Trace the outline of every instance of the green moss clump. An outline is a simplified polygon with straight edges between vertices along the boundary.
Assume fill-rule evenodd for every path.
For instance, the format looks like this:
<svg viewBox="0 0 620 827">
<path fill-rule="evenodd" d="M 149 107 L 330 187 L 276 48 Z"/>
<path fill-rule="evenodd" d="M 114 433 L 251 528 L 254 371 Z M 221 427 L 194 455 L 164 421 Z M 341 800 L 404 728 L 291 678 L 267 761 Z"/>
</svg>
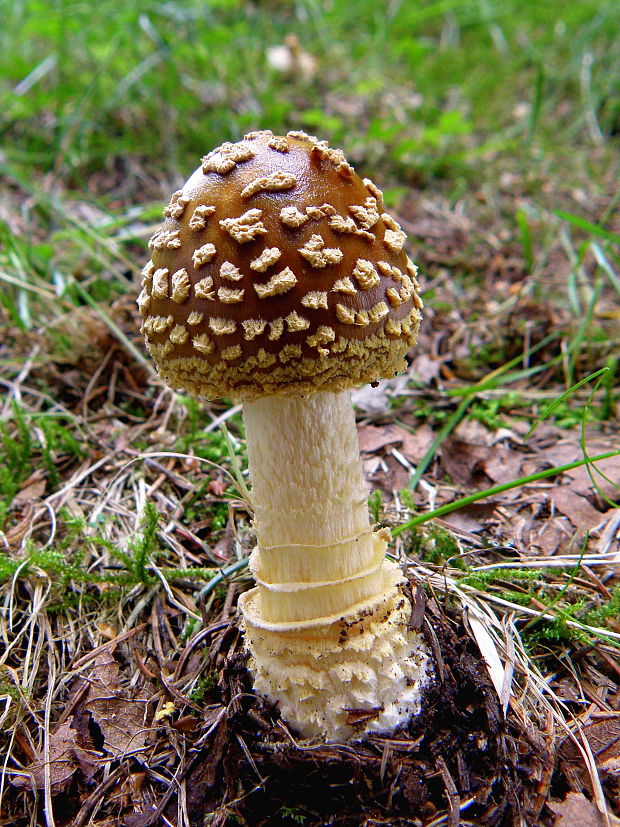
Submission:
<svg viewBox="0 0 620 827">
<path fill-rule="evenodd" d="M 467 571 L 467 566 L 460 554 L 460 547 L 457 539 L 450 531 L 431 522 L 428 526 L 415 529 L 403 535 L 405 550 L 407 554 L 434 565 L 442 565 L 448 562 L 452 566 Z"/>
<path fill-rule="evenodd" d="M 189 692 L 188 697 L 190 700 L 196 704 L 201 704 L 204 700 L 209 691 L 215 687 L 217 683 L 217 676 L 215 672 L 210 672 L 198 679 L 193 689 Z"/>
<path fill-rule="evenodd" d="M 583 620 L 586 624 L 595 627 L 605 627 L 607 620 L 620 620 L 620 586 L 617 586 L 612 592 L 612 596 L 606 603 L 599 607 L 591 610 L 584 615 Z"/>
</svg>

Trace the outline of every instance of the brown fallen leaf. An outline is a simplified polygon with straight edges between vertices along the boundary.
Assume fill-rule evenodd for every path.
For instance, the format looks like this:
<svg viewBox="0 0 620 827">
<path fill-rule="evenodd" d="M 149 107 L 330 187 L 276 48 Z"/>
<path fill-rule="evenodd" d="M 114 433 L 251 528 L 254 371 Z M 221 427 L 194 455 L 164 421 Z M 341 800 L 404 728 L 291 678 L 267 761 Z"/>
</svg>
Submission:
<svg viewBox="0 0 620 827">
<path fill-rule="evenodd" d="M 560 517 L 552 520 L 548 519 L 533 522 L 529 534 L 527 542 L 531 549 L 542 556 L 551 556 L 557 553 L 563 545 L 567 544 L 574 533 L 566 518 Z"/>
<path fill-rule="evenodd" d="M 93 662 L 88 677 L 90 687 L 83 704 L 84 708 L 91 713 L 92 719 L 98 726 L 103 737 L 103 747 L 107 752 L 116 757 L 138 752 L 144 748 L 148 731 L 146 716 L 148 711 L 147 698 L 141 695 L 132 696 L 126 688 L 121 685 L 120 668 L 110 651 L 101 651 Z"/>
<path fill-rule="evenodd" d="M 23 487 L 16 493 L 13 499 L 13 503 L 17 505 L 27 503 L 41 499 L 45 492 L 46 486 L 45 480 L 40 479 L 36 479 Z"/>
<path fill-rule="evenodd" d="M 352 391 L 352 401 L 356 409 L 365 416 L 378 417 L 391 413 L 391 400 L 403 390 L 407 388 L 409 377 L 402 374 L 391 379 L 382 379 L 375 386 L 365 385 Z"/>
<path fill-rule="evenodd" d="M 3 540 L 8 546 L 10 550 L 15 550 L 19 548 L 30 530 L 32 523 L 33 516 L 35 512 L 32 502 L 28 502 L 24 507 L 20 521 L 15 525 L 4 533 Z"/>
<path fill-rule="evenodd" d="M 408 373 L 416 379 L 428 385 L 440 375 L 440 371 L 443 360 L 437 357 L 430 356 L 426 353 L 419 353 L 412 361 Z"/>
<path fill-rule="evenodd" d="M 483 467 L 484 471 L 495 484 L 500 484 L 517 479 L 522 476 L 522 466 L 525 456 L 517 451 L 509 449 L 501 445 L 495 445 L 484 462 Z"/>
<path fill-rule="evenodd" d="M 434 439 L 434 432 L 428 424 L 425 423 L 411 432 L 404 429 L 399 429 L 402 433 L 402 444 L 399 449 L 404 456 L 414 465 L 418 464 L 424 456 Z"/>
<path fill-rule="evenodd" d="M 590 721 L 581 727 L 581 732 L 588 742 L 596 763 L 597 768 L 602 775 L 620 775 L 620 713 L 613 713 Z M 589 776 L 578 748 L 571 738 L 566 738 L 560 746 L 559 757 L 569 778 L 573 780 L 573 790 L 579 785 L 586 790 L 590 789 Z M 581 737 L 579 733 L 575 733 L 577 738 Z"/>
<path fill-rule="evenodd" d="M 596 463 L 596 468 L 612 481 L 607 481 L 593 468 L 591 469 L 594 480 L 606 497 L 616 500 L 620 495 L 620 455 Z M 561 465 L 584 459 L 583 452 L 577 437 L 562 440 L 544 451 L 543 459 L 554 465 Z M 581 466 L 566 472 L 572 480 L 571 486 L 578 494 L 594 496 L 595 490 L 586 466 Z M 586 439 L 586 446 L 589 456 L 610 452 L 618 449 L 618 438 L 603 439 L 599 436 Z"/>
<path fill-rule="evenodd" d="M 477 487 L 495 482 L 502 482 L 517 476 L 524 458 L 519 452 L 511 451 L 501 442 L 497 441 L 496 434 L 476 420 L 466 418 L 456 427 L 454 431 L 443 443 L 440 451 L 441 463 L 454 484 Z"/>
<path fill-rule="evenodd" d="M 364 472 L 367 478 L 371 483 L 370 487 L 374 488 L 378 488 L 390 495 L 406 487 L 410 479 L 410 471 L 406 468 L 392 455 L 388 455 L 374 462 L 364 462 Z"/>
<path fill-rule="evenodd" d="M 528 438 L 527 443 L 528 447 L 535 448 L 543 448 L 549 445 L 554 446 L 565 432 L 549 421 L 542 421 Z M 525 420 L 514 420 L 511 424 L 511 429 L 518 435 L 523 438 L 528 434 L 530 427 L 530 423 Z"/>
<path fill-rule="evenodd" d="M 593 506 L 586 497 L 576 491 L 572 485 L 558 485 L 550 490 L 549 495 L 554 507 L 568 518 L 575 528 L 590 529 L 604 521 L 605 515 Z"/>
<path fill-rule="evenodd" d="M 404 430 L 394 425 L 376 426 L 369 425 L 361 427 L 358 431 L 360 450 L 365 453 L 373 453 L 382 449 L 389 445 L 396 445 L 402 442 L 402 433 L 406 433 Z"/>
<path fill-rule="evenodd" d="M 58 729 L 49 736 L 49 776 L 52 793 L 57 794 L 66 789 L 78 767 L 83 764 L 95 766 L 96 760 L 93 743 L 89 738 L 85 741 L 83 735 L 72 728 L 71 721 L 65 721 Z M 17 787 L 30 787 L 33 781 L 37 789 L 43 789 L 45 785 L 45 759 L 42 751 L 26 770 L 31 778 L 19 777 L 13 780 L 13 785 Z"/>
<path fill-rule="evenodd" d="M 572 478 L 575 490 L 585 495 L 598 496 L 598 488 L 604 496 L 616 502 L 620 496 L 620 455 L 597 462 L 591 469 L 592 475 L 592 480 L 589 475 L 587 466 L 581 466 L 566 473 Z M 618 448 L 618 442 L 612 445 L 606 444 L 598 447 L 588 446 L 589 455 L 593 456 L 599 453 L 604 453 Z"/>
<path fill-rule="evenodd" d="M 360 449 L 362 453 L 375 453 L 389 447 L 396 447 L 411 464 L 415 465 L 421 460 L 433 440 L 433 431 L 426 423 L 412 432 L 394 423 L 382 426 L 369 425 L 361 427 L 358 432 L 359 436 Z"/>
<path fill-rule="evenodd" d="M 605 827 L 605 821 L 595 805 L 585 797 L 582 793 L 570 792 L 562 802 L 549 801 L 548 805 L 556 817 L 555 827 L 600 827 Z M 620 821 L 611 815 L 610 824 L 620 824 Z"/>
<path fill-rule="evenodd" d="M 487 446 L 491 446 L 495 441 L 495 433 L 483 425 L 478 419 L 464 418 L 456 427 L 452 433 L 453 436 L 460 441 L 474 445 Z"/>
<path fill-rule="evenodd" d="M 484 530 L 484 522 L 492 518 L 496 505 L 493 500 L 469 505 L 461 508 L 459 510 L 444 516 L 443 521 L 454 530 L 474 533 Z"/>
<path fill-rule="evenodd" d="M 586 736 L 593 750 L 598 768 L 602 771 L 620 774 L 620 713 L 595 721 L 586 728 Z"/>
<path fill-rule="evenodd" d="M 491 481 L 483 468 L 492 450 L 487 446 L 463 441 L 455 437 L 451 437 L 444 442 L 441 448 L 441 464 L 455 485 L 473 486 L 477 487 L 481 485 L 488 486 Z"/>
</svg>

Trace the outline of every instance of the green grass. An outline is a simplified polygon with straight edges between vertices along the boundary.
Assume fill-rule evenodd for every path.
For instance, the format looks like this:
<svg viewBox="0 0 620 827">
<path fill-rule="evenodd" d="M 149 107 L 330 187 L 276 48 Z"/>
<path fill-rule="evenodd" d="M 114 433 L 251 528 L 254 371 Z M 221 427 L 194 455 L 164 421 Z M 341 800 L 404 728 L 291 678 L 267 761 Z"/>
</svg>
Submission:
<svg viewBox="0 0 620 827">
<path fill-rule="evenodd" d="M 385 161 L 402 176 L 444 173 L 456 167 L 465 174 L 469 164 L 487 153 L 527 151 L 535 164 L 539 150 L 553 146 L 562 161 L 562 143 L 601 141 L 618 127 L 618 99 L 613 93 L 613 80 L 620 72 L 620 11 L 615 0 L 582 0 L 569 4 L 439 0 L 421 3 L 390 3 L 307 0 L 253 4 L 232 0 L 186 0 L 175 4 L 142 0 L 129 4 L 104 0 L 96 5 L 36 0 L 1 0 L 0 71 L 3 105 L 1 126 L 7 162 L 23 170 L 35 167 L 76 183 L 95 171 L 104 177 L 103 188 L 112 190 L 133 173 L 133 158 L 172 173 L 189 171 L 208 147 L 258 125 L 279 131 L 302 126 L 344 145 L 352 155 Z M 287 33 L 297 33 L 302 47 L 317 59 L 316 77 L 283 78 L 269 63 L 267 49 L 280 44 Z"/>
<path fill-rule="evenodd" d="M 0 439 L 2 446 L 2 451 L 5 461 L 0 467 L 0 528 L 3 527 L 7 512 L 22 483 L 28 476 L 32 451 L 32 441 L 25 417 L 18 405 L 13 406 L 13 429 L 4 423 L 0 423 Z"/>
</svg>

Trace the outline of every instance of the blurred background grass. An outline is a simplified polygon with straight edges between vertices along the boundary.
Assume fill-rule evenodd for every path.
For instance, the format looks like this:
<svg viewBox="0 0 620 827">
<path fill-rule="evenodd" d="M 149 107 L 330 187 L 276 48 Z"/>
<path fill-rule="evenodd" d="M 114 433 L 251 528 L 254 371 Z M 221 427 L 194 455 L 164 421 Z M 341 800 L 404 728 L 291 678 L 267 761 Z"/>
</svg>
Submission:
<svg viewBox="0 0 620 827">
<path fill-rule="evenodd" d="M 0 122 L 3 164 L 33 179 L 44 172 L 72 187 L 88 187 L 95 192 L 129 192 L 138 200 L 146 177 L 185 177 L 205 152 L 223 140 L 239 138 L 245 131 L 263 126 L 277 133 L 300 127 L 343 147 L 354 161 L 381 172 L 395 186 L 424 183 L 434 177 L 450 178 L 454 189 L 499 157 L 508 156 L 539 170 L 595 163 L 591 149 L 602 148 L 620 132 L 620 6 L 616 0 L 578 0 L 568 3 L 532 0 L 437 0 L 428 2 L 360 0 L 269 0 L 250 2 L 223 0 L 69 2 L 65 0 L 2 0 L 0 7 Z"/>
<path fill-rule="evenodd" d="M 149 235 L 160 221 L 162 205 L 212 147 L 257 128 L 308 130 L 342 148 L 361 173 L 375 177 L 410 235 L 412 257 L 421 265 L 427 310 L 419 350 L 448 347 L 454 356 L 443 376 L 474 381 L 555 332 L 554 346 L 538 356 L 562 367 L 564 387 L 609 363 L 612 385 L 619 342 L 616 304 L 620 294 L 618 239 L 620 100 L 620 5 L 617 0 L 526 0 L 254 0 L 98 0 L 0 0 L 0 346 L 0 368 L 11 378 L 21 375 L 25 363 L 45 361 L 70 365 L 93 338 L 82 321 L 76 326 L 75 309 L 96 315 L 133 361 L 151 369 L 141 352 L 133 301 Z M 52 381 L 47 403 L 59 395 Z"/>
</svg>

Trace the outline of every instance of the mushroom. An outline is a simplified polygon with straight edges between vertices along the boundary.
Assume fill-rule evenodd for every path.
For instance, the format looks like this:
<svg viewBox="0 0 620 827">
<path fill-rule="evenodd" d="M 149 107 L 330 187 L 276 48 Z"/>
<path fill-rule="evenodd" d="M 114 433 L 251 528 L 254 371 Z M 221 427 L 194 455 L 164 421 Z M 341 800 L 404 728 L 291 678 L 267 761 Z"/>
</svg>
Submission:
<svg viewBox="0 0 620 827">
<path fill-rule="evenodd" d="M 243 402 L 257 544 L 249 563 L 257 584 L 239 600 L 255 691 L 277 705 L 283 718 L 304 737 L 338 741 L 359 738 L 369 732 L 392 732 L 419 711 L 422 692 L 430 674 L 430 655 L 421 635 L 410 628 L 411 605 L 404 592 L 401 569 L 385 557 L 389 531 L 370 524 L 350 388 L 393 375 L 405 367 L 404 356 L 416 338 L 421 315 L 416 269 L 404 251 L 405 233 L 384 208 L 382 193 L 369 179 L 361 180 L 340 151 L 300 131 L 283 137 L 264 130 L 211 151 L 165 210 L 166 221 L 150 240 L 152 257 L 144 269 L 139 303 L 147 347 L 166 383 L 200 397 L 234 396 Z"/>
</svg>

